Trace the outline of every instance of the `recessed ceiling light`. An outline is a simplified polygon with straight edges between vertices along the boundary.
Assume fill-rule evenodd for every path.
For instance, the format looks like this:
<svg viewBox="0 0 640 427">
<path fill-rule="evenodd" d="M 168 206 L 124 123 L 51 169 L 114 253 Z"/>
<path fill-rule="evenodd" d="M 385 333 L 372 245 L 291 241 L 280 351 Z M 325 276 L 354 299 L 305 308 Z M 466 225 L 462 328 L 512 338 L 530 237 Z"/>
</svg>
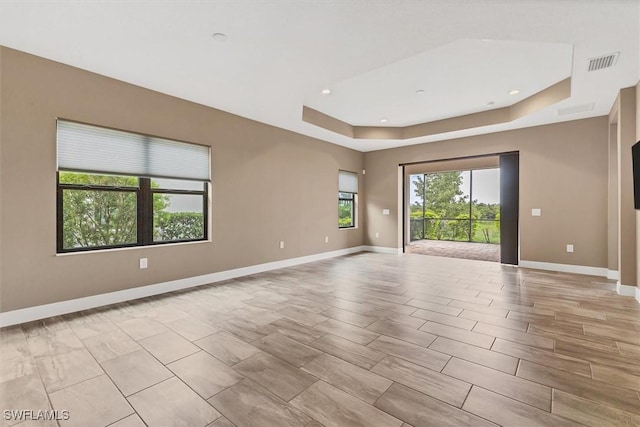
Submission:
<svg viewBox="0 0 640 427">
<path fill-rule="evenodd" d="M 321 92 L 323 95 L 327 95 L 331 94 L 331 90 L 327 88 L 326 88 L 321 91 Z"/>
<path fill-rule="evenodd" d="M 384 118 L 382 118 L 381 120 L 380 118 L 380 123 L 387 123 L 388 119 Z"/>
<path fill-rule="evenodd" d="M 426 92 L 424 90 L 420 89 L 416 91 L 416 94 L 418 95 L 422 95 Z"/>
<path fill-rule="evenodd" d="M 521 92 L 518 89 L 514 89 L 510 91 L 509 94 L 511 95 L 515 95 Z"/>
<path fill-rule="evenodd" d="M 222 42 L 226 41 L 227 37 L 227 35 L 223 33 L 214 33 L 212 36 L 215 41 Z"/>
</svg>

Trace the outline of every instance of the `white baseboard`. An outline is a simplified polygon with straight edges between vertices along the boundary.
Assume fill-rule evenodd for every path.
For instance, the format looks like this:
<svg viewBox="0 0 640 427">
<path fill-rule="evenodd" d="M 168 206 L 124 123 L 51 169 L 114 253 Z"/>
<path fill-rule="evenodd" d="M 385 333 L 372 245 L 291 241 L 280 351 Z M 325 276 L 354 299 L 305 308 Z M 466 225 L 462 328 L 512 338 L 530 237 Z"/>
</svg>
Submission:
<svg viewBox="0 0 640 427">
<path fill-rule="evenodd" d="M 365 246 L 358 246 L 344 249 L 267 263 L 192 277 L 102 294 L 10 311 L 0 313 L 0 327 L 9 326 L 46 318 L 75 312 L 141 298 L 208 284 L 254 274 L 331 258 L 365 251 L 380 252 L 373 247 Z M 377 248 L 381 249 L 391 249 L 389 248 Z"/>
<path fill-rule="evenodd" d="M 389 254 L 402 254 L 403 252 L 402 248 L 378 247 L 380 246 L 363 246 L 363 251 L 367 251 L 371 252 Z"/>
<path fill-rule="evenodd" d="M 619 280 L 619 272 L 614 270 L 609 270 L 605 268 L 560 264 L 541 262 L 521 260 L 519 264 L 520 267 L 545 270 L 563 272 L 582 274 L 596 276 L 605 277 L 612 280 Z M 633 296 L 640 304 L 640 288 L 635 286 L 623 285 L 618 281 L 616 285 L 616 290 L 619 295 L 624 296 Z"/>
<path fill-rule="evenodd" d="M 553 271 L 589 275 L 593 276 L 608 277 L 608 269 L 604 268 L 585 266 L 562 264 L 543 262 L 520 260 L 519 267 Z"/>
<path fill-rule="evenodd" d="M 622 284 L 618 281 L 616 285 L 616 290 L 619 295 L 626 296 L 630 296 L 635 297 L 635 298 L 640 304 L 640 288 L 636 286 L 624 285 Z"/>
</svg>

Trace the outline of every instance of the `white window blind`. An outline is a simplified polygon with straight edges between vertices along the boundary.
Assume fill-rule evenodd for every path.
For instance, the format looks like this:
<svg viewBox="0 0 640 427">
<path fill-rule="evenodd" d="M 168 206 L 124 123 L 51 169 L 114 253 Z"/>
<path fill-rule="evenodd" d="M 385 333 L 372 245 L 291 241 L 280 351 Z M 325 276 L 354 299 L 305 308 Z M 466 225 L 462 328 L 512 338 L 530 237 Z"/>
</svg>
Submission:
<svg viewBox="0 0 640 427">
<path fill-rule="evenodd" d="M 209 147 L 166 139 L 148 136 L 68 121 L 57 120 L 57 157 L 59 170 L 113 174 L 149 177 L 184 179 L 206 181 L 210 180 L 210 164 Z"/>
<path fill-rule="evenodd" d="M 344 171 L 339 171 L 339 192 L 358 193 L 358 176 L 356 173 Z"/>
</svg>

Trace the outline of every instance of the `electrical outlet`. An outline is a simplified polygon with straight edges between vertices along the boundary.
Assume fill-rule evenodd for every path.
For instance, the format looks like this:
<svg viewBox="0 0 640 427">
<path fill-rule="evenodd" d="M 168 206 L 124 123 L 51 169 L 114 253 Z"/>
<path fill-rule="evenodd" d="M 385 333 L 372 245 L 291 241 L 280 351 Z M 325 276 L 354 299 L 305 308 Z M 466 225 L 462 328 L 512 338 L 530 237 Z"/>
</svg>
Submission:
<svg viewBox="0 0 640 427">
<path fill-rule="evenodd" d="M 537 208 L 533 208 L 535 209 L 532 209 L 532 216 L 541 216 L 541 209 Z"/>
<path fill-rule="evenodd" d="M 382 215 L 390 215 L 390 210 L 388 209 L 383 209 L 382 211 Z"/>
<path fill-rule="evenodd" d="M 279 245 L 280 249 L 283 249 L 284 247 L 284 241 L 280 241 Z"/>
<path fill-rule="evenodd" d="M 140 258 L 139 261 L 139 268 L 142 269 L 146 269 L 148 266 L 148 259 L 146 258 Z"/>
<path fill-rule="evenodd" d="M 326 244 L 327 243 L 329 242 L 329 237 L 327 236 L 326 235 L 324 240 Z"/>
<path fill-rule="evenodd" d="M 570 253 L 573 253 L 574 251 L 574 245 L 572 244 L 567 244 L 566 247 L 566 251 Z"/>
<path fill-rule="evenodd" d="M 379 232 L 376 232 L 375 235 L 376 238 L 379 238 Z"/>
</svg>

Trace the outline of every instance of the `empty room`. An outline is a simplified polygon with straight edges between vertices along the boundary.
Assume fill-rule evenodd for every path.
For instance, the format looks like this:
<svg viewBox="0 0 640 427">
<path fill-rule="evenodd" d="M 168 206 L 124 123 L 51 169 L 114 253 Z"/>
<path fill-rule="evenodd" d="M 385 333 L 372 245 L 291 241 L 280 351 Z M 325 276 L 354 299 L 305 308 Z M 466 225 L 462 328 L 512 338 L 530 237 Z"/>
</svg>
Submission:
<svg viewBox="0 0 640 427">
<path fill-rule="evenodd" d="M 156 427 L 303 426 L 640 426 L 640 80 L 640 0 L 394 0 L 382 1 L 0 0 L 0 426 Z"/>
</svg>

